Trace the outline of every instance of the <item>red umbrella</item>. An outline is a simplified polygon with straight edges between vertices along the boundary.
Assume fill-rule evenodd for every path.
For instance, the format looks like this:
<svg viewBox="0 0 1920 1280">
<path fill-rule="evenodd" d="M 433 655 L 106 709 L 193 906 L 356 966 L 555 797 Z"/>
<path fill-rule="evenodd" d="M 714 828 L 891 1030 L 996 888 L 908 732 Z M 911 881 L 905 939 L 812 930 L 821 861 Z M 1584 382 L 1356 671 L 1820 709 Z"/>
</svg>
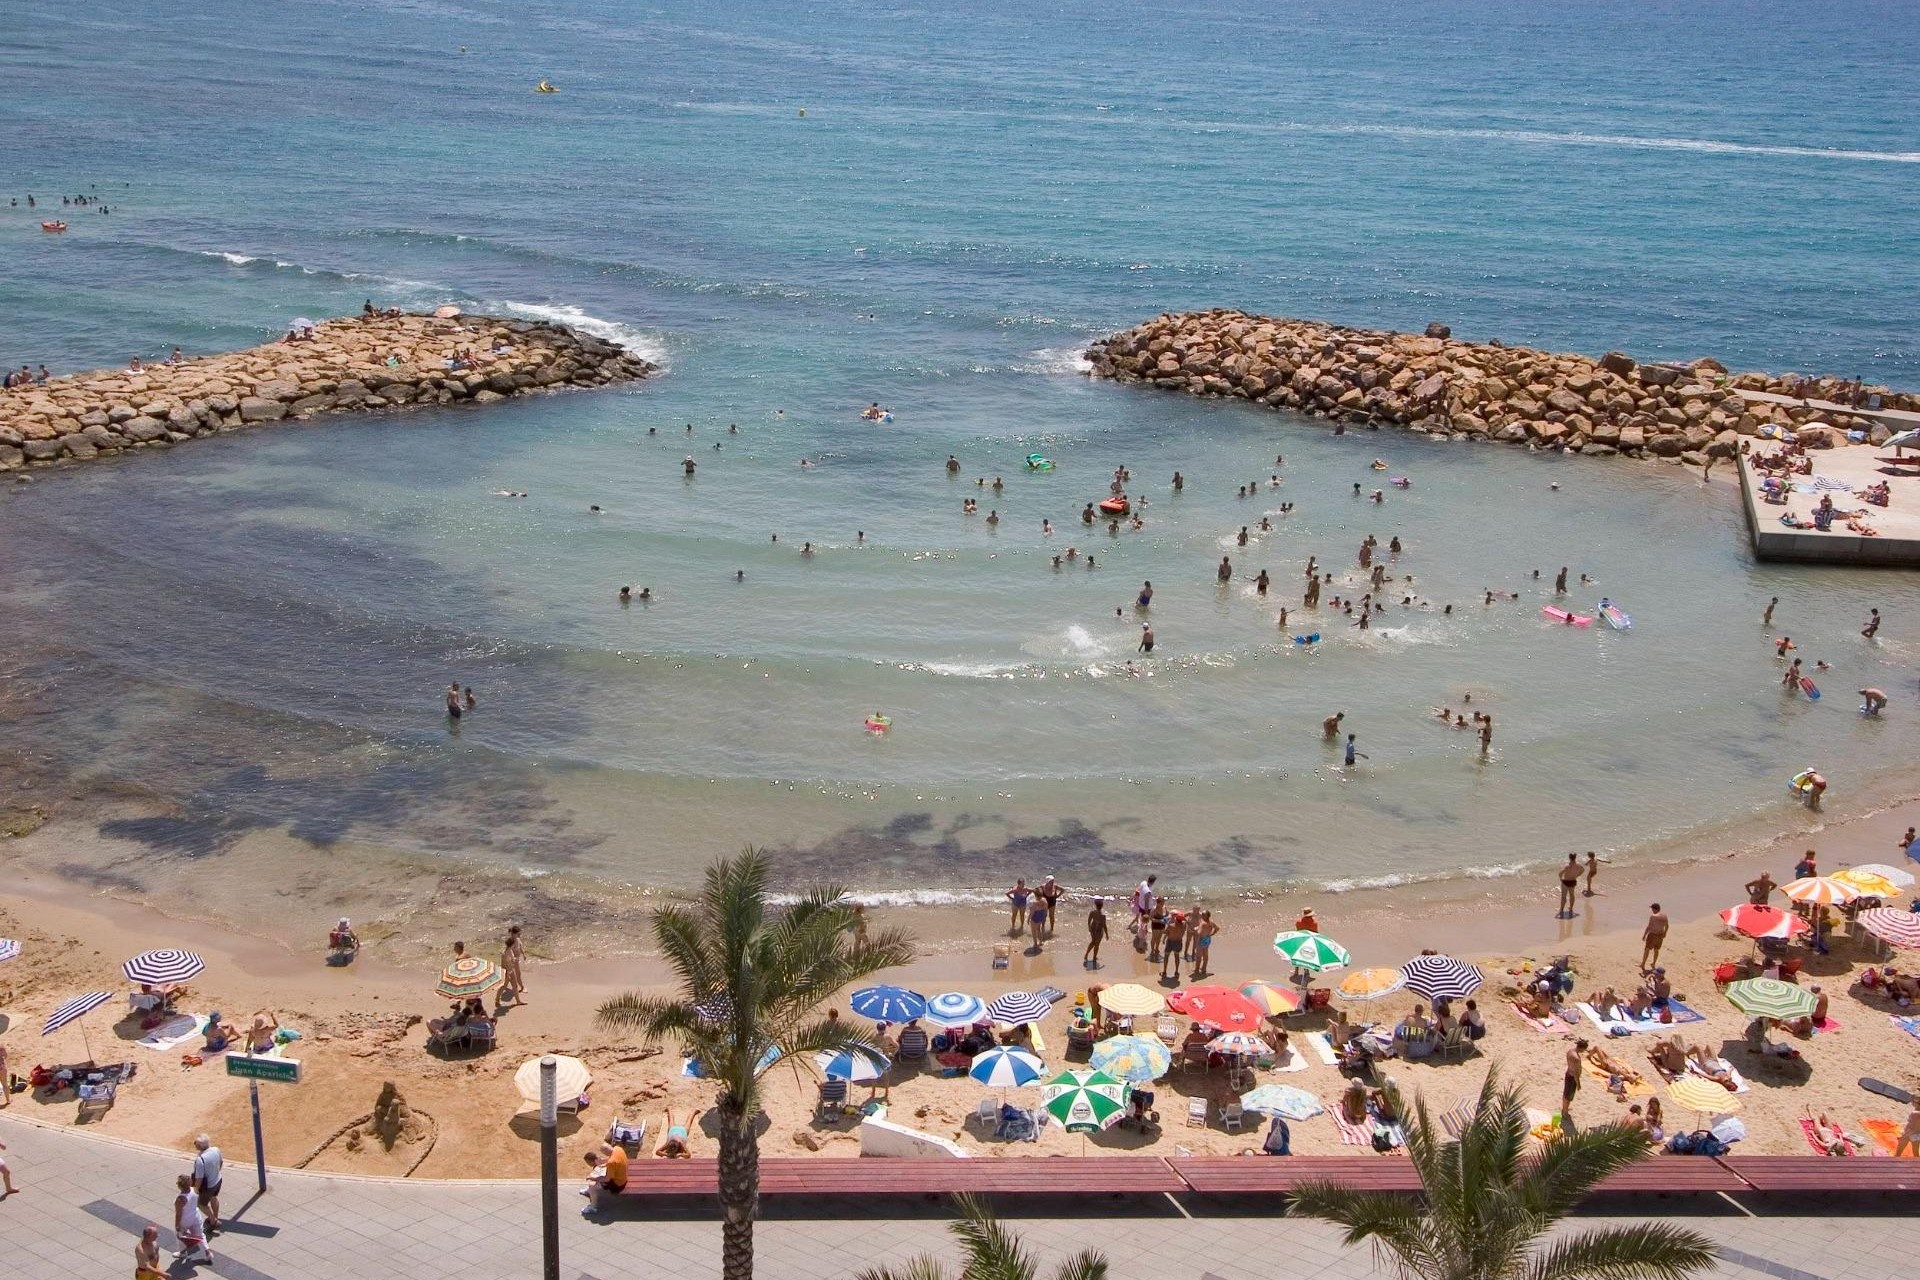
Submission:
<svg viewBox="0 0 1920 1280">
<path fill-rule="evenodd" d="M 1727 909 L 1720 913 L 1722 919 L 1731 929 L 1755 939 L 1788 939 L 1810 931 L 1810 925 L 1800 917 L 1773 907 L 1748 904 Z"/>
<path fill-rule="evenodd" d="M 1172 992 L 1165 998 L 1169 1008 L 1194 1019 L 1227 1030 L 1251 1030 L 1260 1028 L 1267 1014 L 1259 1005 L 1236 989 L 1215 985 L 1199 985 Z"/>
</svg>

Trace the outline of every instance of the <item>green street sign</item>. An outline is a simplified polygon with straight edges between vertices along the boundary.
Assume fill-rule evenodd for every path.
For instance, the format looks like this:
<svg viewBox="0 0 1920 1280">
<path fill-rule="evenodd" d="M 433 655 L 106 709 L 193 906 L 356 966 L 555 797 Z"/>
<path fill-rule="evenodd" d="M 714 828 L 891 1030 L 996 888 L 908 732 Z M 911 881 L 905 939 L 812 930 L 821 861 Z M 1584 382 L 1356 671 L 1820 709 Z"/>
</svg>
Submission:
<svg viewBox="0 0 1920 1280">
<path fill-rule="evenodd" d="M 226 1060 L 228 1076 L 293 1084 L 299 1083 L 301 1076 L 301 1064 L 297 1060 L 251 1056 L 239 1054 L 227 1054 Z"/>
</svg>

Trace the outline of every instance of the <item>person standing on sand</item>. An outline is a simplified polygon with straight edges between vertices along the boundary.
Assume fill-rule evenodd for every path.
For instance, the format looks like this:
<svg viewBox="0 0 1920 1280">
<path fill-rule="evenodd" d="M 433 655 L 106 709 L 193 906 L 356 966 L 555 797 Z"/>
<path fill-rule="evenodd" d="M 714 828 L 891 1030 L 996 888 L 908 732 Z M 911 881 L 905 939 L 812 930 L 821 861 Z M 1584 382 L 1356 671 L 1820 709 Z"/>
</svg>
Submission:
<svg viewBox="0 0 1920 1280">
<path fill-rule="evenodd" d="M 1166 925 L 1160 975 L 1164 982 L 1168 977 L 1168 965 L 1172 967 L 1171 980 L 1177 986 L 1180 981 L 1180 967 L 1187 935 L 1188 922 L 1185 913 L 1176 911 L 1170 914 Z"/>
<path fill-rule="evenodd" d="M 1650 905 L 1650 915 L 1643 931 L 1643 952 L 1640 962 L 1640 970 L 1644 974 L 1658 964 L 1659 956 L 1671 923 L 1659 904 L 1655 902 Z"/>
<path fill-rule="evenodd" d="M 1214 939 L 1220 931 L 1220 926 L 1213 920 L 1210 910 L 1202 910 L 1199 914 L 1198 921 L 1191 930 L 1195 946 L 1191 975 L 1196 980 L 1210 974 L 1210 950 Z"/>
<path fill-rule="evenodd" d="M 1032 953 L 1038 955 L 1043 949 L 1043 943 L 1048 917 L 1048 906 L 1042 897 L 1036 893 L 1032 898 L 1028 913 L 1029 932 L 1032 944 Z"/>
<path fill-rule="evenodd" d="M 522 1005 L 525 987 L 523 973 L 524 952 L 521 934 L 521 926 L 514 924 L 509 927 L 502 952 L 502 966 L 504 973 L 505 986 L 513 992 L 515 1006 Z"/>
<path fill-rule="evenodd" d="M 1580 1037 L 1566 1053 L 1561 1110 L 1562 1127 L 1568 1132 L 1572 1132 L 1571 1106 L 1580 1086 L 1580 1077 L 1583 1070 L 1583 1057 L 1588 1047 L 1588 1041 Z"/>
<path fill-rule="evenodd" d="M 1768 905 L 1770 896 L 1776 885 L 1769 872 L 1763 871 L 1760 875 L 1743 886 L 1748 895 L 1751 905 L 1760 906 Z"/>
<path fill-rule="evenodd" d="M 1599 866 L 1601 862 L 1594 851 L 1587 851 L 1584 869 L 1585 875 L 1585 884 L 1582 896 L 1591 897 L 1595 894 L 1594 886 Z"/>
<path fill-rule="evenodd" d="M 1575 913 L 1576 892 L 1583 874 L 1578 855 L 1570 852 L 1567 861 L 1559 870 L 1560 898 L 1556 918 L 1571 918 Z"/>
<path fill-rule="evenodd" d="M 1063 896 L 1064 891 L 1053 875 L 1049 874 L 1035 892 L 1045 908 L 1045 929 L 1048 937 L 1052 937 L 1055 932 L 1058 900 Z"/>
<path fill-rule="evenodd" d="M 1026 909 L 1031 893 L 1024 878 L 1017 878 L 1015 886 L 1006 893 L 1006 897 L 1010 904 L 1010 922 L 1009 935 L 1017 937 L 1025 923 Z"/>
<path fill-rule="evenodd" d="M 1083 955 L 1083 968 L 1099 968 L 1099 951 L 1108 933 L 1108 919 L 1104 912 L 1103 899 L 1097 896 L 1093 899 L 1087 920 L 1089 941 Z"/>
</svg>

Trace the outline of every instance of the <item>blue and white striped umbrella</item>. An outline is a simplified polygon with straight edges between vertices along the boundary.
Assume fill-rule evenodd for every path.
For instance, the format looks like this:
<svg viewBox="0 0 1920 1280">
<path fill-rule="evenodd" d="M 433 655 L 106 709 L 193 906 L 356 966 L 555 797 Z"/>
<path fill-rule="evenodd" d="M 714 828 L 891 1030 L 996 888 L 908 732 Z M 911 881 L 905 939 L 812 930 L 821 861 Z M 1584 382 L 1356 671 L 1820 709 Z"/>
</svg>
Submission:
<svg viewBox="0 0 1920 1280">
<path fill-rule="evenodd" d="M 1444 955 L 1422 955 L 1413 958 L 1401 967 L 1408 988 L 1430 1000 L 1443 998 L 1456 999 L 1470 995 L 1484 983 L 1483 972 L 1472 964 Z"/>
<path fill-rule="evenodd" d="M 909 1021 L 926 1016 L 927 1000 L 918 993 L 897 986 L 881 985 L 854 991 L 848 1003 L 855 1014 L 874 1021 L 892 1023 Z"/>
<path fill-rule="evenodd" d="M 1003 994 L 992 1001 L 987 1007 L 988 1016 L 997 1023 L 1016 1025 L 1039 1022 L 1047 1015 L 1051 1008 L 1050 1004 L 1040 996 L 1031 993 L 1015 991 Z"/>
<path fill-rule="evenodd" d="M 123 971 L 130 981 L 160 986 L 186 981 L 204 970 L 206 962 L 197 954 L 184 950 L 168 948 L 145 951 L 124 962 Z"/>
<path fill-rule="evenodd" d="M 836 1051 L 824 1051 L 815 1055 L 815 1061 L 827 1078 L 855 1082 L 874 1080 L 885 1074 L 891 1064 L 889 1059 L 875 1050 L 850 1048 Z"/>
<path fill-rule="evenodd" d="M 944 1027 L 970 1026 L 986 1017 L 987 1003 L 979 997 L 961 992 L 944 992 L 929 998 L 926 1004 L 926 1015 L 929 1021 Z"/>
<path fill-rule="evenodd" d="M 42 1029 L 42 1035 L 49 1035 L 112 999 L 112 993 L 107 991 L 94 991 L 71 999 L 54 1011 L 46 1020 Z"/>
<path fill-rule="evenodd" d="M 6 938 L 0 938 L 0 962 L 18 957 L 21 953 L 21 945 L 17 940 Z"/>
<path fill-rule="evenodd" d="M 1036 1082 L 1044 1075 L 1045 1067 L 1041 1059 L 1026 1051 L 1008 1047 L 995 1047 L 975 1056 L 969 1071 L 970 1077 L 984 1086 L 1002 1088 L 1021 1087 Z"/>
</svg>

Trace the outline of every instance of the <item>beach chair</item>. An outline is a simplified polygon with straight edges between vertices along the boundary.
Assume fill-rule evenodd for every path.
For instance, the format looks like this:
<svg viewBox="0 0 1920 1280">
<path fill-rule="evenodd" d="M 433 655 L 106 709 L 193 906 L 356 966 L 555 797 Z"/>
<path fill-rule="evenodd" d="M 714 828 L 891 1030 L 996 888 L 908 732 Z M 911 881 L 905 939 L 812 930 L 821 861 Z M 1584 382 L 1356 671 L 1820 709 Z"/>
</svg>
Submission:
<svg viewBox="0 0 1920 1280">
<path fill-rule="evenodd" d="M 470 1050 L 480 1049 L 491 1050 L 496 1042 L 497 1024 L 490 1020 L 475 1020 L 469 1022 L 466 1029 L 465 1047 Z"/>
<path fill-rule="evenodd" d="M 1473 1048 L 1472 1043 L 1466 1038 L 1464 1026 L 1455 1026 L 1442 1038 L 1435 1051 L 1435 1055 L 1443 1061 L 1456 1054 L 1463 1059 Z"/>
<path fill-rule="evenodd" d="M 970 1119 L 990 1128 L 997 1125 L 999 1120 L 999 1102 L 994 1098 L 990 1096 L 981 1099 Z"/>
<path fill-rule="evenodd" d="M 470 1028 L 466 1025 L 454 1025 L 450 1023 L 438 1028 L 429 1027 L 427 1046 L 430 1050 L 437 1049 L 443 1054 L 450 1054 L 456 1046 L 465 1045 Z"/>
<path fill-rule="evenodd" d="M 1002 942 L 994 944 L 992 955 L 991 967 L 997 970 L 1010 968 L 1011 952 L 1011 944 Z"/>
<path fill-rule="evenodd" d="M 1155 1034 L 1170 1047 L 1174 1046 L 1180 1039 L 1181 1033 L 1177 1019 L 1169 1015 L 1162 1015 L 1156 1019 L 1155 1028 Z"/>
<path fill-rule="evenodd" d="M 606 1135 L 606 1142 L 624 1148 L 630 1156 L 638 1156 L 644 1143 L 647 1130 L 647 1122 L 643 1119 L 630 1122 L 617 1117 L 610 1125 Z"/>
<path fill-rule="evenodd" d="M 816 1115 L 823 1113 L 839 1114 L 844 1108 L 848 1100 L 849 1090 L 847 1080 L 829 1079 L 821 1081 L 816 1108 Z"/>
<path fill-rule="evenodd" d="M 1209 1104 L 1207 1099 L 1203 1097 L 1190 1098 L 1187 1115 L 1187 1126 L 1192 1127 L 1206 1127 L 1208 1119 L 1208 1112 Z"/>
<path fill-rule="evenodd" d="M 1221 1113 L 1221 1121 L 1223 1129 L 1233 1132 L 1237 1132 L 1244 1126 L 1245 1120 L 1244 1110 L 1239 1102 L 1234 1102 L 1223 1105 Z"/>
</svg>

